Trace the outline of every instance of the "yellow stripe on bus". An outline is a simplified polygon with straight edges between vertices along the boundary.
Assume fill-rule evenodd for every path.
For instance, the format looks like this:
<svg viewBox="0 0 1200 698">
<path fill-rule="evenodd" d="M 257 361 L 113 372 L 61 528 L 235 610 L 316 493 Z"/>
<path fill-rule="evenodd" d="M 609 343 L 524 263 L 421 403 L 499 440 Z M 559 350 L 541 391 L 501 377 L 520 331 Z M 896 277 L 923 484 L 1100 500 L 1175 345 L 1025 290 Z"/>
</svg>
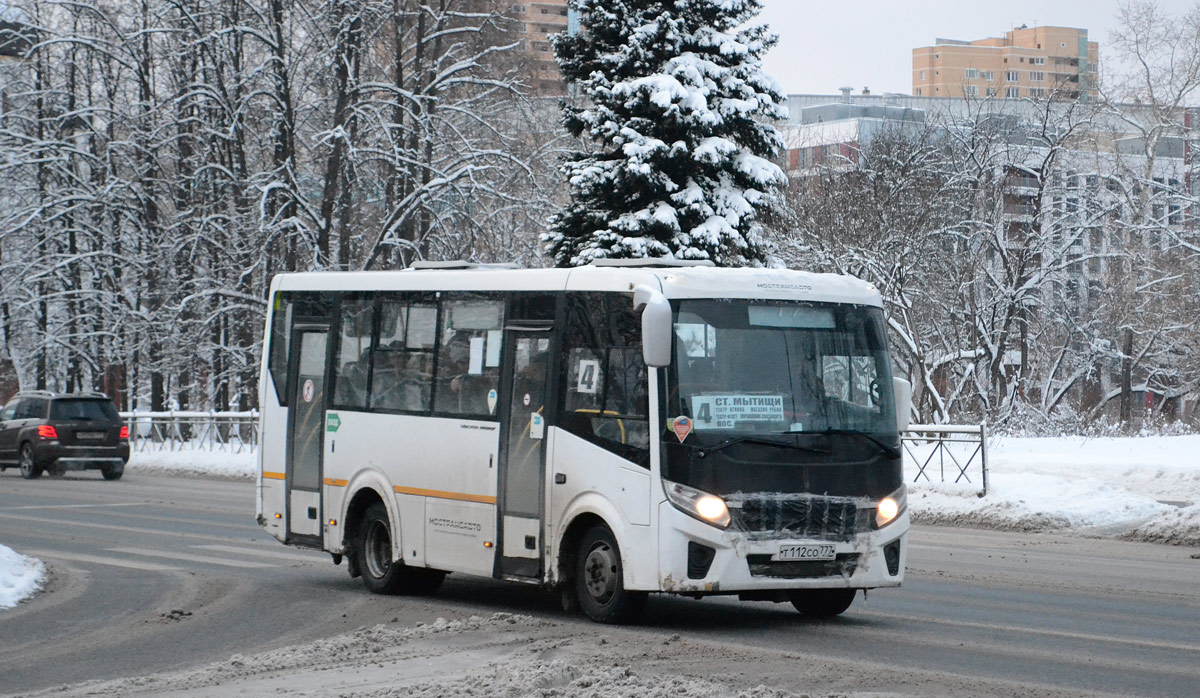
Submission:
<svg viewBox="0 0 1200 698">
<path fill-rule="evenodd" d="M 409 487 L 394 486 L 393 490 L 397 493 L 431 497 L 445 499 L 493 504 L 497 501 L 495 496 L 479 495 L 435 490 Z"/>
<path fill-rule="evenodd" d="M 282 480 L 286 479 L 286 475 L 283 473 L 270 472 L 264 471 L 261 476 L 265 479 Z"/>
<path fill-rule="evenodd" d="M 339 487 L 344 487 L 348 485 L 348 480 L 340 479 L 324 478 L 324 484 L 327 485 Z"/>
</svg>

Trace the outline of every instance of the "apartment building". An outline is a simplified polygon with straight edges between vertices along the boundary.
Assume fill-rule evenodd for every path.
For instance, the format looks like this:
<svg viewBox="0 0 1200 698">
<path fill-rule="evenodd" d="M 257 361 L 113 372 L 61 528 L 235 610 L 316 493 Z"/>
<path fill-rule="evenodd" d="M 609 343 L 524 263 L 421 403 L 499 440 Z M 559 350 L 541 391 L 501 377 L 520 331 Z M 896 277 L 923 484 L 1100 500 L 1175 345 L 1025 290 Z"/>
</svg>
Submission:
<svg viewBox="0 0 1200 698">
<path fill-rule="evenodd" d="M 1089 41 L 1087 29 L 1054 26 L 1028 27 L 1022 26 L 1000 36 L 968 41 L 938 38 L 934 45 L 915 48 L 912 52 L 913 68 L 912 95 L 929 97 L 987 97 L 1017 99 L 1022 98 L 1072 100 L 1095 100 L 1098 95 L 1098 42 Z"/>
<path fill-rule="evenodd" d="M 990 167 L 994 183 L 988 213 L 1003 248 L 1029 255 L 1022 263 L 1037 269 L 1046 255 L 1050 285 L 1030 313 L 1052 310 L 1076 318 L 1108 319 L 1110 295 L 1125 282 L 1146 284 L 1145 269 L 1131 277 L 1128 256 L 1143 258 L 1146 266 L 1192 275 L 1199 284 L 1195 265 L 1186 265 L 1175 240 L 1190 237 L 1200 226 L 1200 214 L 1192 207 L 1200 188 L 1200 107 L 1179 110 L 1175 128 L 1158 139 L 1151 155 L 1135 123 L 1154 123 L 1157 113 L 1134 105 L 1118 105 L 1122 116 L 1096 110 L 1089 104 L 998 99 L 994 101 L 887 94 L 852 96 L 848 87 L 839 95 L 791 95 L 788 99 L 790 118 L 779 126 L 785 145 L 782 163 L 795 190 L 820 184 L 822 176 L 853 174 L 867 163 L 865 156 L 877 139 L 899 133 L 935 141 L 956 134 L 964 123 L 984 124 L 996 140 Z M 1108 400 L 1107 414 L 1115 419 L 1118 402 L 1111 399 L 1121 387 L 1121 364 L 1110 357 L 1096 357 L 1094 347 L 1074 338 L 1067 352 L 1096 371 L 1069 391 L 1068 403 L 1085 412 Z M 1194 394 L 1182 396 L 1176 373 L 1139 368 L 1133 371 L 1133 403 L 1168 418 L 1199 419 L 1200 409 Z M 1088 127 L 1059 153 L 1050 172 L 1046 172 L 1046 147 L 1028 136 L 1027 125 L 1036 124 L 1049 112 L 1055 120 L 1081 110 L 1089 111 Z M 1011 349 L 1002 356 L 1003 373 L 1010 381 L 1019 375 L 1026 360 L 1024 353 Z M 1149 226 L 1130 225 L 1138 199 L 1128 195 L 1145 186 Z M 997 264 L 996 257 L 986 256 L 982 264 Z"/>
<path fill-rule="evenodd" d="M 526 80 L 532 92 L 542 95 L 559 95 L 565 93 L 566 87 L 559 70 L 548 37 L 552 34 L 568 31 L 569 13 L 566 0 L 536 0 L 528 2 L 512 4 L 507 14 L 517 22 L 515 34 L 521 45 L 519 49 L 528 68 Z"/>
</svg>

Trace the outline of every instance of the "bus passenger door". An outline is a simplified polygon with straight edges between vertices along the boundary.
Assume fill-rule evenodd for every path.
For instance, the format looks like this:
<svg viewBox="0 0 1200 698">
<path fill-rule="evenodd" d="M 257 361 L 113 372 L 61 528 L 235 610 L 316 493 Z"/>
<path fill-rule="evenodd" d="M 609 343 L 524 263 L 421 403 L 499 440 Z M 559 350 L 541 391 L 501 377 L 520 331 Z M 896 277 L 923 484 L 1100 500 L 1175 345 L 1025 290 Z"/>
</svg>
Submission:
<svg viewBox="0 0 1200 698">
<path fill-rule="evenodd" d="M 290 345 L 294 349 L 290 358 L 291 385 L 287 455 L 287 542 L 307 541 L 320 546 L 321 524 L 321 494 L 323 441 L 325 428 L 326 378 L 329 326 L 316 324 L 296 324 Z"/>
<path fill-rule="evenodd" d="M 543 570 L 543 518 L 546 421 L 547 382 L 551 331 L 547 329 L 517 329 L 509 327 L 506 331 L 505 343 L 506 369 L 503 374 L 509 382 L 509 397 L 501 416 L 505 431 L 500 463 L 500 553 L 498 567 L 501 576 L 539 578 Z"/>
</svg>

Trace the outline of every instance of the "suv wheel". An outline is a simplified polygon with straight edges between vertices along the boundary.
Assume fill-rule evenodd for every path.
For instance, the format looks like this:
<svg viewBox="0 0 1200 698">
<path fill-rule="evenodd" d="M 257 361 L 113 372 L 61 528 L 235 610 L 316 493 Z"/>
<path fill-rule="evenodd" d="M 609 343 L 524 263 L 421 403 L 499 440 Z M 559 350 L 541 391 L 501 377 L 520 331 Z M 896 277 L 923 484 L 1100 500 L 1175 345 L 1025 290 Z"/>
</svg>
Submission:
<svg viewBox="0 0 1200 698">
<path fill-rule="evenodd" d="M 22 477 L 26 479 L 37 479 L 42 473 L 42 468 L 36 463 L 33 452 L 33 448 L 31 443 L 26 442 L 20 448 L 19 466 Z"/>
<path fill-rule="evenodd" d="M 110 466 L 102 469 L 101 472 L 105 480 L 109 480 L 110 481 L 120 479 L 123 474 L 123 466 Z"/>
</svg>

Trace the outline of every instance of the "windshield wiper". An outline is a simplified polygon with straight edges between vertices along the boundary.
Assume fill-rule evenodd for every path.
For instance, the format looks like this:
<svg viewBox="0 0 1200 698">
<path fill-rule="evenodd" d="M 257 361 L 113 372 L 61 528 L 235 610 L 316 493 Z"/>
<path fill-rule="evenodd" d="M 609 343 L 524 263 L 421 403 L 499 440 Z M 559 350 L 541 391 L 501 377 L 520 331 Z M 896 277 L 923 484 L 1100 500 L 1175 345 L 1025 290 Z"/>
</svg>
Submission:
<svg viewBox="0 0 1200 698">
<path fill-rule="evenodd" d="M 868 433 L 860 431 L 847 429 L 826 429 L 824 430 L 800 431 L 785 431 L 777 433 L 784 434 L 823 435 L 845 435 L 858 437 L 869 441 L 878 447 L 880 451 L 892 458 L 897 458 L 901 456 L 900 450 L 882 441 Z"/>
<path fill-rule="evenodd" d="M 737 444 L 746 443 L 798 450 L 820 454 L 827 454 L 831 452 L 827 449 L 806 446 L 790 442 L 751 436 L 744 436 L 727 439 L 711 446 L 699 447 L 698 457 L 703 458 L 709 454 Z"/>
</svg>

